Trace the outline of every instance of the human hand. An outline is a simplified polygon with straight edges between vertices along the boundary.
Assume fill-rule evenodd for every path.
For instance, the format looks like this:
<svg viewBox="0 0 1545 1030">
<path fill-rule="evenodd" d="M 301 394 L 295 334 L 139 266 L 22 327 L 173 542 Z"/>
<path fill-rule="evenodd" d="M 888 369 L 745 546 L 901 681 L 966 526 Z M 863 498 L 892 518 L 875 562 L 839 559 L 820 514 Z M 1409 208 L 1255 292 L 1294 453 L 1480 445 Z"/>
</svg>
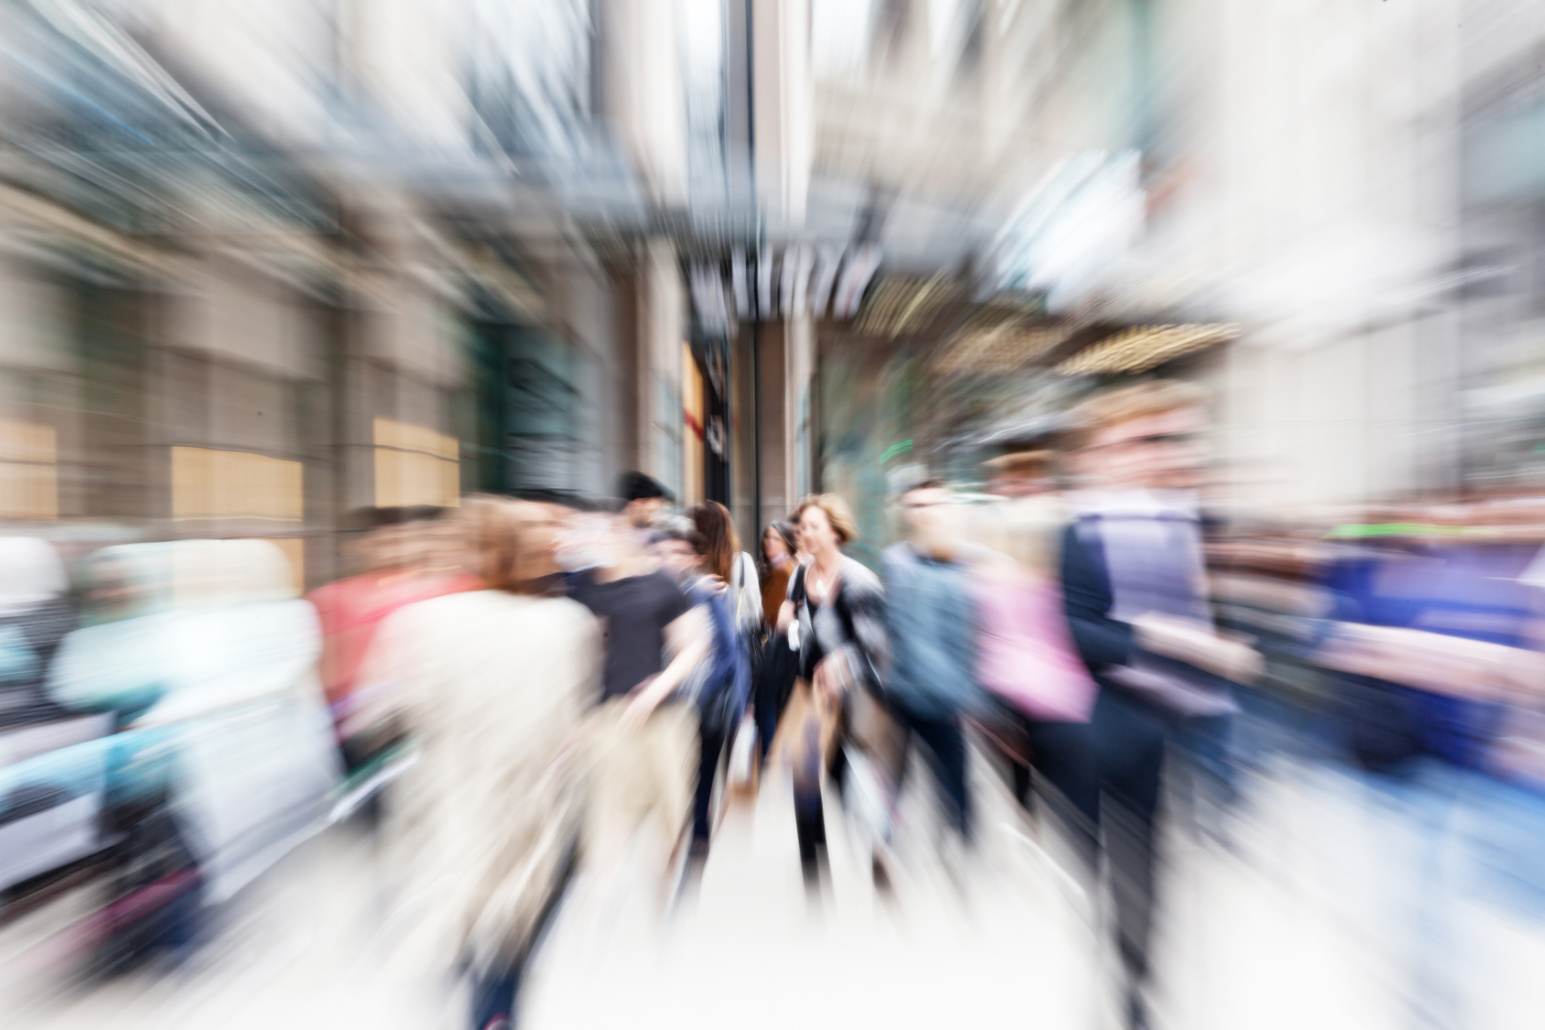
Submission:
<svg viewBox="0 0 1545 1030">
<path fill-rule="evenodd" d="M 657 677 L 650 677 L 642 682 L 629 693 L 621 714 L 620 723 L 626 730 L 637 730 L 644 725 L 660 702 L 651 688 Z"/>
<path fill-rule="evenodd" d="M 812 686 L 817 697 L 827 703 L 834 705 L 839 702 L 843 691 L 842 677 L 839 670 L 834 664 L 834 656 L 827 656 L 818 663 L 813 673 Z"/>
<path fill-rule="evenodd" d="M 1247 642 L 1219 634 L 1206 625 L 1192 620 L 1157 614 L 1146 614 L 1134 620 L 1139 646 L 1152 653 L 1185 662 L 1235 682 L 1247 683 L 1258 679 L 1264 671 L 1264 659 Z"/>
<path fill-rule="evenodd" d="M 792 602 L 788 601 L 784 601 L 780 607 L 777 619 L 776 629 L 779 634 L 786 633 L 790 625 L 794 619 L 794 606 Z"/>
</svg>

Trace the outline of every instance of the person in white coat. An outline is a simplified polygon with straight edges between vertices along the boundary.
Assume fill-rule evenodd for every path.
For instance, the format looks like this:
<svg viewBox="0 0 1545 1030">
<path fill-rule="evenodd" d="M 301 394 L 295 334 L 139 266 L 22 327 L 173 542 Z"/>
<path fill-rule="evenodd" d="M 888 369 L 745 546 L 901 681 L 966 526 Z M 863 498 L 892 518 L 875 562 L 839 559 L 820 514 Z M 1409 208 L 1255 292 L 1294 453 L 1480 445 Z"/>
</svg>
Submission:
<svg viewBox="0 0 1545 1030">
<path fill-rule="evenodd" d="M 541 506 L 488 499 L 472 502 L 464 516 L 485 588 L 422 601 L 404 608 L 385 619 L 364 665 L 363 683 L 388 685 L 393 715 L 416 745 L 417 759 L 385 799 L 385 850 L 403 879 L 401 900 L 421 957 L 443 970 L 469 973 L 473 989 L 472 1025 L 480 1030 L 512 1025 L 520 970 L 546 913 L 561 891 L 581 827 L 584 782 L 577 731 L 599 688 L 601 644 L 598 622 L 583 606 L 571 600 L 537 594 L 557 527 Z"/>
</svg>

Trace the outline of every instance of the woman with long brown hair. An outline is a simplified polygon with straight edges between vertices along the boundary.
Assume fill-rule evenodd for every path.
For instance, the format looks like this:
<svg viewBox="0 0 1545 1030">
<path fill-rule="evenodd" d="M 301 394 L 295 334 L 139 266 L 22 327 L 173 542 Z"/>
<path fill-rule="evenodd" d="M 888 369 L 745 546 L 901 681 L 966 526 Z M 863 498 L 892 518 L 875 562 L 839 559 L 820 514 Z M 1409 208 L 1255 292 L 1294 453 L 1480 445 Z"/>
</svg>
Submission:
<svg viewBox="0 0 1545 1030">
<path fill-rule="evenodd" d="M 739 540 L 729 511 L 721 503 L 709 501 L 692 509 L 690 513 L 697 535 L 704 574 L 715 577 L 730 590 L 728 603 L 740 632 L 749 634 L 758 630 L 763 620 L 759 582 L 756 566 L 751 556 L 740 549 Z"/>
<path fill-rule="evenodd" d="M 742 691 L 748 686 L 751 649 L 760 645 L 763 622 L 755 568 L 749 555 L 740 551 L 730 514 L 723 505 L 711 501 L 690 510 L 701 578 L 689 589 L 715 612 L 715 626 L 722 626 L 722 633 L 715 633 L 714 650 L 701 671 L 740 668 Z M 734 692 L 733 705 L 722 699 L 703 710 L 699 726 L 699 766 L 694 811 L 692 854 L 698 861 L 706 857 L 712 825 L 710 809 L 713 787 L 723 755 L 743 716 L 745 692 Z M 732 655 L 719 649 L 733 649 Z"/>
<path fill-rule="evenodd" d="M 797 655 L 790 649 L 788 635 L 772 631 L 778 622 L 779 612 L 787 596 L 790 579 L 798 565 L 796 531 L 790 522 L 776 521 L 769 524 L 763 534 L 759 551 L 763 609 L 767 630 L 753 673 L 753 704 L 761 759 L 765 762 L 780 718 L 793 688 L 798 671 Z"/>
</svg>

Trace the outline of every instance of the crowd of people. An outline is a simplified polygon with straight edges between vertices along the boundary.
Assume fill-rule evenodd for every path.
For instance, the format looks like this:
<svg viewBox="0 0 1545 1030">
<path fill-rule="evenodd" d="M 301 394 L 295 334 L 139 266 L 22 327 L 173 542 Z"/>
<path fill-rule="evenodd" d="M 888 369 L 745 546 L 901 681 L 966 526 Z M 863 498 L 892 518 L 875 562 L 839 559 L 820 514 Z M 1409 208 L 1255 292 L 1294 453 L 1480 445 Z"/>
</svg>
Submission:
<svg viewBox="0 0 1545 1030">
<path fill-rule="evenodd" d="M 1226 841 L 1240 767 L 1260 757 L 1262 725 L 1315 742 L 1380 775 L 1397 775 L 1423 757 L 1536 784 L 1545 780 L 1534 701 L 1543 671 L 1533 633 L 1543 572 L 1521 508 L 1435 506 L 1312 528 L 1218 527 L 1198 505 L 1206 465 L 1206 395 L 1189 384 L 1151 380 L 1086 400 L 1053 446 L 1007 453 L 984 465 L 990 499 L 964 497 L 923 472 L 899 482 L 893 497 L 899 535 L 873 570 L 846 554 L 856 521 L 840 496 L 810 495 L 744 552 L 729 510 L 712 501 L 678 514 L 662 484 L 638 472 L 624 475 L 613 503 L 467 497 L 459 509 L 363 512 L 348 547 L 356 572 L 311 593 L 309 609 L 277 585 L 276 551 L 202 549 L 182 559 L 232 574 L 193 583 L 207 593 L 246 575 L 227 559 L 263 565 L 269 586 L 193 626 L 183 615 L 173 642 L 161 601 L 172 552 L 109 548 L 92 560 L 88 621 L 76 628 L 61 563 L 42 541 L 6 541 L 0 554 L 12 573 L 0 613 L 0 697 L 9 712 L 111 711 L 119 728 L 154 726 L 180 681 L 163 660 L 196 633 L 238 628 L 268 649 L 268 693 L 312 691 L 325 709 L 343 785 L 335 814 L 362 800 L 429 962 L 472 983 L 472 1026 L 492 1030 L 513 1024 L 521 975 L 558 901 L 577 892 L 575 911 L 601 917 L 641 874 L 662 911 L 705 865 L 732 788 L 793 789 L 794 830 L 805 887 L 817 904 L 828 881 L 827 824 L 840 818 L 864 841 L 876 891 L 887 895 L 898 871 L 899 801 L 919 765 L 932 773 L 946 871 L 964 878 L 981 829 L 972 762 L 980 754 L 1035 820 L 1061 837 L 1068 875 L 1100 903 L 1129 1026 L 1146 1026 L 1162 803 L 1183 799 L 1177 816 Z M 189 844 L 207 892 L 223 867 L 209 841 L 230 830 L 218 787 L 230 737 L 221 730 L 186 742 L 207 787 L 192 791 L 205 824 Z M 312 754 L 308 785 L 329 777 Z"/>
<path fill-rule="evenodd" d="M 1202 469 L 1203 396 L 1180 383 L 1149 383 L 1094 400 L 1080 412 L 1079 435 L 1062 452 L 1010 453 L 988 467 L 996 503 L 967 505 L 936 478 L 903 482 L 894 499 L 903 532 L 874 571 L 844 553 L 855 523 L 841 497 L 816 494 L 764 530 L 754 556 L 741 551 L 729 511 L 712 501 L 677 516 L 663 487 L 640 473 L 623 477 L 617 504 L 588 510 L 524 501 L 474 499 L 459 516 L 476 548 L 467 565 L 482 589 L 452 591 L 445 579 L 358 605 L 361 616 L 334 616 L 324 667 L 342 669 L 342 748 L 353 764 L 388 740 L 413 739 L 420 757 L 389 794 L 384 832 L 417 852 L 405 861 L 445 932 L 447 968 L 468 968 L 477 986 L 476 1027 L 512 1020 L 518 972 L 543 915 L 581 867 L 591 903 L 603 908 L 626 859 L 645 853 L 663 902 L 706 861 L 722 801 L 729 744 L 746 733 L 763 768 L 787 772 L 804 879 L 816 898 L 826 875 L 827 795 L 868 845 L 876 890 L 888 891 L 894 874 L 898 802 L 918 753 L 937 783 L 951 869 L 961 876 L 977 832 L 969 766 L 973 745 L 987 749 L 1005 766 L 1018 798 L 1064 831 L 1080 877 L 1092 892 L 1108 881 L 1132 1024 L 1141 1026 L 1155 890 L 1155 825 L 1166 753 L 1190 755 L 1200 793 L 1226 804 L 1228 768 L 1223 749 L 1235 703 L 1231 685 L 1259 675 L 1259 654 L 1214 624 L 1207 596 L 1203 528 L 1193 500 Z M 371 612 L 379 621 L 366 659 L 350 660 Z M 1059 493 L 1057 471 L 1078 475 L 1079 493 Z"/>
</svg>

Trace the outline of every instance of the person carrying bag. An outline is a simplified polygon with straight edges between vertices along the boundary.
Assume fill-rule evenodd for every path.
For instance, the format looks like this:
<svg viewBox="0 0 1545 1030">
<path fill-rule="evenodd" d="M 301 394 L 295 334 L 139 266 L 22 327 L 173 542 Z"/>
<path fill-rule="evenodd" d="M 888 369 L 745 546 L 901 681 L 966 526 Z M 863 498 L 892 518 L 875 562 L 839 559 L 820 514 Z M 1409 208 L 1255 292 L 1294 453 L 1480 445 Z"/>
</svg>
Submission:
<svg viewBox="0 0 1545 1030">
<path fill-rule="evenodd" d="M 895 729 L 879 698 L 881 675 L 890 651 L 884 625 L 884 593 L 878 578 L 858 562 L 843 555 L 840 548 L 852 538 L 852 519 L 844 502 L 831 494 L 807 498 L 797 510 L 801 543 L 811 561 L 794 572 L 787 600 L 779 614 L 778 631 L 799 653 L 799 674 L 773 744 L 772 754 L 789 766 L 794 780 L 796 827 L 807 886 L 816 886 L 825 851 L 824 813 L 820 788 L 823 773 L 842 783 L 845 778 L 847 748 L 873 758 L 883 753 Z M 880 758 L 864 767 L 890 768 L 892 764 Z"/>
</svg>

